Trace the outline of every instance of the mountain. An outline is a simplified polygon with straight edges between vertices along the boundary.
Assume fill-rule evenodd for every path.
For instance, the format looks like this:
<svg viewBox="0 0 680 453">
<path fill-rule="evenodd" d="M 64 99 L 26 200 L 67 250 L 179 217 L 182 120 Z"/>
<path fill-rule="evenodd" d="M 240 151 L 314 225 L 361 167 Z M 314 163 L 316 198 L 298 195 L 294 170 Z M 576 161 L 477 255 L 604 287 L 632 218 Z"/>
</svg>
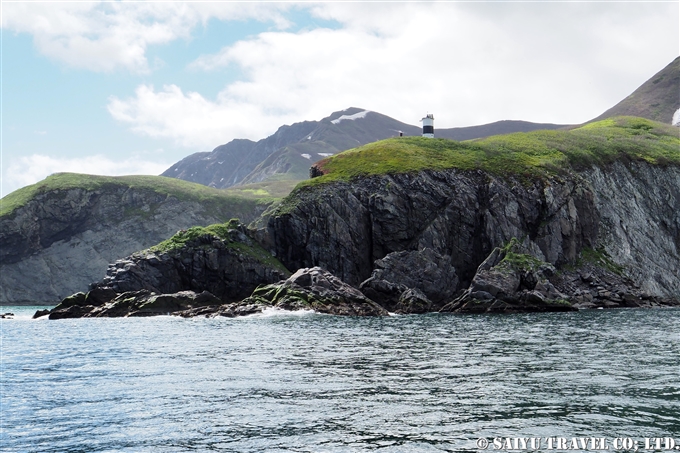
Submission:
<svg viewBox="0 0 680 453">
<path fill-rule="evenodd" d="M 422 128 L 406 124 L 376 112 L 354 107 L 333 114 L 318 121 L 308 121 L 280 127 L 275 134 L 257 142 L 246 140 L 234 140 L 209 152 L 192 154 L 170 167 L 162 175 L 186 180 L 218 188 L 269 181 L 286 180 L 302 180 L 308 178 L 310 165 L 323 158 L 361 145 L 396 136 L 401 132 L 407 136 L 420 136 Z M 539 129 L 556 129 L 564 126 L 552 124 L 540 124 L 521 121 L 501 121 L 487 125 L 436 130 L 436 137 L 464 140 L 514 132 L 526 132 Z"/>
<path fill-rule="evenodd" d="M 593 120 L 597 121 L 611 117 L 624 115 L 641 117 L 669 124 L 677 124 L 680 120 L 679 116 L 680 106 L 680 57 L 677 57 L 674 61 L 652 77 L 626 98 Z"/>
<path fill-rule="evenodd" d="M 27 304 L 51 304 L 94 281 L 100 279 L 110 262 L 122 256 L 158 243 L 178 231 L 198 225 L 208 225 L 238 217 L 247 222 L 253 220 L 272 203 L 272 199 L 247 198 L 197 184 L 158 176 L 135 176 L 113 177 L 60 173 L 55 174 L 36 184 L 15 191 L 0 200 L 0 305 Z"/>
<path fill-rule="evenodd" d="M 223 188 L 266 181 L 303 180 L 308 177 L 308 169 L 314 163 L 329 155 L 383 139 L 398 136 L 400 131 L 407 136 L 421 136 L 421 128 L 401 122 L 374 111 L 353 107 L 333 114 L 318 121 L 308 121 L 280 127 L 275 134 L 257 142 L 246 140 L 234 140 L 209 152 L 195 153 L 178 162 L 161 174 L 218 188 Z M 629 96 L 592 121 L 623 115 L 636 116 L 666 123 L 680 122 L 680 56 L 651 78 Z M 547 123 L 533 123 L 521 121 L 501 121 L 484 125 L 434 130 L 436 137 L 462 141 L 509 133 L 559 129 L 567 126 Z"/>
</svg>

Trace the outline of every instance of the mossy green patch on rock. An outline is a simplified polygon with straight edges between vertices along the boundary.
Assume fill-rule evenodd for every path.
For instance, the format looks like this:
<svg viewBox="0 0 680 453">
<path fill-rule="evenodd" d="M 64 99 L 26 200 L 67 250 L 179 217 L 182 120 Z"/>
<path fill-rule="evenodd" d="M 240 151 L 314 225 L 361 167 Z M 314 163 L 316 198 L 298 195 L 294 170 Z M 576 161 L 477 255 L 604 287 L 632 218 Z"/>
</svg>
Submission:
<svg viewBox="0 0 680 453">
<path fill-rule="evenodd" d="M 278 305 L 291 309 L 312 309 L 321 304 L 312 293 L 293 288 L 293 285 L 277 284 L 271 284 L 258 287 L 249 298 L 250 302 L 269 306 Z"/>
<path fill-rule="evenodd" d="M 548 263 L 542 261 L 530 254 L 522 253 L 518 253 L 521 244 L 519 240 L 513 237 L 501 250 L 504 256 L 497 266 L 501 268 L 506 267 L 510 269 L 521 271 L 538 271 L 543 266 L 548 265 Z"/>
<path fill-rule="evenodd" d="M 199 247 L 208 249 L 212 247 L 212 240 L 218 240 L 228 248 L 250 257 L 263 264 L 279 270 L 287 275 L 291 274 L 282 263 L 254 241 L 245 235 L 245 227 L 236 219 L 232 219 L 228 222 L 223 224 L 215 224 L 204 227 L 197 226 L 185 230 L 181 230 L 168 239 L 144 251 L 137 253 L 143 255 L 149 252 L 156 253 L 168 253 L 181 250 L 187 247 Z"/>
<path fill-rule="evenodd" d="M 612 260 L 603 248 L 594 249 L 590 248 L 584 248 L 581 252 L 579 260 L 576 264 L 576 267 L 580 267 L 584 262 L 589 263 L 602 268 L 620 276 L 624 274 L 625 268 L 613 262 Z"/>
</svg>

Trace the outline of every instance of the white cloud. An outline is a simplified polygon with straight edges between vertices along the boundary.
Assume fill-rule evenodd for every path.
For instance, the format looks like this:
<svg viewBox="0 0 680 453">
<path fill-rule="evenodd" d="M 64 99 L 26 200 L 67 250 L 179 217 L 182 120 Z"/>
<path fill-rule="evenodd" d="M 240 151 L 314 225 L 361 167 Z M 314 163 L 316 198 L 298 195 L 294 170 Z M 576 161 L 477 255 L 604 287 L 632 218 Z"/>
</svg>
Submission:
<svg viewBox="0 0 680 453">
<path fill-rule="evenodd" d="M 19 33 L 30 33 L 34 38 L 35 45 L 42 54 L 70 66 L 100 72 L 108 72 L 121 67 L 136 73 L 147 73 L 149 69 L 146 53 L 147 46 L 168 43 L 176 39 L 188 39 L 196 26 L 207 23 L 208 19 L 231 20 L 253 19 L 272 22 L 280 28 L 290 25 L 280 12 L 290 6 L 283 4 L 231 3 L 131 2 L 18 2 L 2 4 L 2 27 Z"/>
<path fill-rule="evenodd" d="M 128 123 L 135 132 L 155 138 L 169 138 L 186 147 L 201 149 L 211 149 L 236 137 L 258 140 L 268 131 L 272 131 L 283 122 L 299 118 L 294 114 L 286 116 L 281 110 L 271 111 L 259 105 L 252 105 L 245 99 L 221 97 L 217 102 L 209 100 L 195 92 L 184 93 L 177 85 L 167 85 L 157 92 L 153 86 L 142 85 L 137 88 L 134 97 L 126 99 L 111 97 L 107 106 L 112 117 L 119 121 Z"/>
<path fill-rule="evenodd" d="M 21 187 L 35 183 L 54 173 L 61 172 L 70 172 L 90 174 L 104 174 L 112 176 L 135 174 L 158 175 L 167 169 L 172 163 L 149 160 L 141 156 L 134 156 L 119 160 L 115 160 L 101 155 L 96 155 L 74 158 L 62 158 L 39 154 L 35 154 L 10 161 L 8 165 L 3 166 L 2 191 L 1 195 L 3 196 Z"/>
<path fill-rule="evenodd" d="M 239 67 L 245 78 L 230 83 L 213 100 L 171 84 L 158 91 L 146 84 L 138 88 L 134 97 L 125 99 L 111 98 L 108 107 L 115 119 L 129 123 L 134 130 L 153 137 L 168 137 L 188 146 L 200 144 L 206 150 L 236 137 L 260 139 L 281 124 L 319 118 L 350 106 L 369 108 L 415 125 L 424 112 L 435 112 L 439 128 L 472 125 L 506 119 L 521 119 L 540 122 L 576 123 L 588 120 L 615 104 L 675 57 L 678 49 L 669 36 L 678 36 L 677 4 L 492 4 L 440 4 L 324 3 L 312 6 L 313 15 L 341 23 L 339 29 L 305 29 L 296 33 L 284 31 L 265 32 L 223 48 L 219 53 L 198 57 L 189 67 L 202 71 L 216 71 L 229 66 Z"/>
</svg>

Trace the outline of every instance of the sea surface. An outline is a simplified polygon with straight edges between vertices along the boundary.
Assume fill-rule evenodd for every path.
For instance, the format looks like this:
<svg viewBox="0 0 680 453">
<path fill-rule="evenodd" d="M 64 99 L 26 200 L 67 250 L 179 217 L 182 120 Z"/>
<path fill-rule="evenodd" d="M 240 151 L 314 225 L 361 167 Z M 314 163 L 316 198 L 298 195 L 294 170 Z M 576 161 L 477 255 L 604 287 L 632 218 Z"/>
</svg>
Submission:
<svg viewBox="0 0 680 453">
<path fill-rule="evenodd" d="M 644 438 L 669 437 L 680 442 L 680 309 L 593 310 L 570 313 L 502 315 L 449 315 L 439 314 L 360 318 L 274 311 L 245 318 L 182 319 L 173 317 L 59 320 L 29 319 L 36 307 L 0 307 L 0 312 L 15 312 L 15 319 L 1 319 L 1 452 L 480 452 L 477 439 L 489 440 L 488 452 L 494 450 L 493 438 L 541 437 L 540 451 L 549 451 L 546 438 L 603 437 L 612 451 L 617 438 L 631 438 L 645 452 Z M 589 447 L 567 451 L 600 451 Z"/>
</svg>

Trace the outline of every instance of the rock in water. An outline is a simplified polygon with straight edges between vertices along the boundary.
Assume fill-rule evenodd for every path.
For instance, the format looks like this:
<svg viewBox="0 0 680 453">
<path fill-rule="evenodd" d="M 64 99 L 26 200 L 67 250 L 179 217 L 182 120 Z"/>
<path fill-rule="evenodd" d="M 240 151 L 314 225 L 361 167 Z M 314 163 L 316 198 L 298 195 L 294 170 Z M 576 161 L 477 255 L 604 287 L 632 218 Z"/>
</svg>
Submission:
<svg viewBox="0 0 680 453">
<path fill-rule="evenodd" d="M 49 313 L 49 319 L 55 319 L 89 317 L 134 317 L 166 315 L 201 307 L 218 306 L 223 302 L 207 291 L 198 294 L 192 291 L 182 291 L 172 294 L 156 294 L 147 290 L 119 293 L 113 300 L 98 306 L 87 305 L 86 297 L 71 297 L 66 299 Z"/>
<path fill-rule="evenodd" d="M 249 237 L 245 226 L 234 220 L 226 224 L 203 228 L 194 228 L 178 232 L 175 236 L 153 248 L 134 254 L 109 266 L 106 277 L 91 288 L 90 295 L 94 290 L 100 293 L 113 290 L 116 294 L 131 291 L 147 290 L 159 294 L 171 294 L 187 290 L 198 292 L 207 291 L 216 296 L 224 303 L 237 302 L 250 295 L 257 285 L 276 282 L 290 275 L 287 269 Z"/>
<path fill-rule="evenodd" d="M 386 310 L 373 301 L 369 299 L 357 289 L 343 282 L 335 276 L 319 267 L 299 269 L 287 280 L 257 288 L 250 297 L 243 301 L 244 305 L 249 303 L 275 307 L 288 310 L 313 310 L 317 312 L 338 315 L 361 316 L 383 316 L 389 314 Z"/>
<path fill-rule="evenodd" d="M 441 312 L 481 313 L 488 312 L 532 312 L 573 311 L 577 310 L 571 303 L 568 296 L 559 292 L 549 281 L 548 277 L 554 275 L 554 266 L 540 260 L 527 252 L 515 238 L 505 248 L 495 248 L 487 258 L 479 267 L 468 289 L 459 297 L 442 308 Z"/>
</svg>

